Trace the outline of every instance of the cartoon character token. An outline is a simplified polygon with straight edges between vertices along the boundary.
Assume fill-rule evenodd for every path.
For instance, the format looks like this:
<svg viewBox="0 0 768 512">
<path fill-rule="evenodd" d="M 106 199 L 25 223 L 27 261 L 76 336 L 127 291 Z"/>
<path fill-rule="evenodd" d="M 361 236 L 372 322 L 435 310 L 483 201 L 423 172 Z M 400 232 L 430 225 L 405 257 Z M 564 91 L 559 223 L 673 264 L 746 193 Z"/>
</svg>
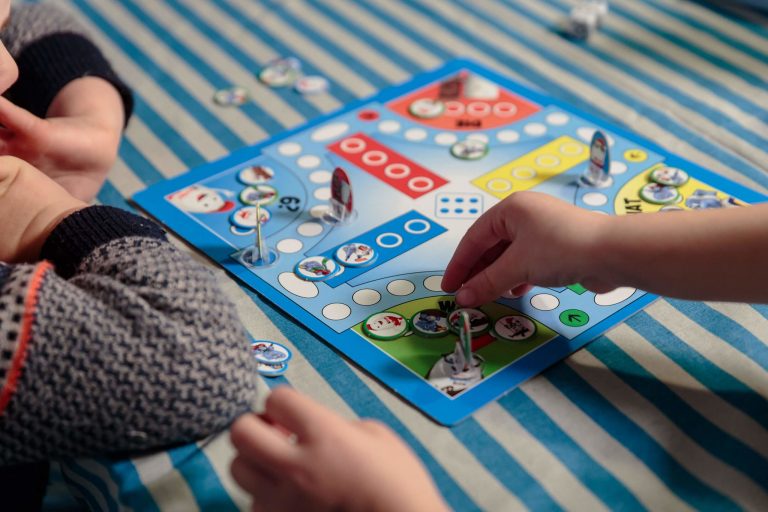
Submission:
<svg viewBox="0 0 768 512">
<path fill-rule="evenodd" d="M 252 165 L 254 166 L 249 166 L 239 171 L 238 176 L 239 181 L 247 185 L 259 185 L 265 183 L 273 178 L 274 174 L 274 170 L 270 167 L 259 165 Z"/>
<path fill-rule="evenodd" d="M 497 337 L 509 341 L 522 341 L 530 338 L 536 333 L 536 327 L 533 321 L 527 317 L 520 315 L 509 315 L 503 317 L 496 321 L 493 330 Z"/>
<path fill-rule="evenodd" d="M 445 105 L 441 100 L 429 98 L 422 98 L 414 101 L 409 105 L 408 110 L 410 114 L 416 117 L 426 119 L 432 119 L 441 116 L 445 110 Z"/>
<path fill-rule="evenodd" d="M 362 325 L 362 330 L 368 337 L 379 340 L 388 341 L 400 338 L 407 332 L 409 327 L 408 322 L 403 316 L 397 313 L 389 311 L 376 313 L 366 318 Z"/>
<path fill-rule="evenodd" d="M 333 259 L 322 256 L 312 256 L 302 260 L 296 265 L 295 270 L 296 275 L 304 280 L 313 281 L 319 281 L 331 278 L 338 273 L 339 267 Z"/>
<path fill-rule="evenodd" d="M 418 334 L 424 337 L 441 337 L 449 334 L 448 314 L 439 309 L 427 309 L 417 312 L 411 319 L 411 324 L 414 331 Z"/>
<path fill-rule="evenodd" d="M 650 179 L 658 184 L 676 187 L 679 187 L 685 184 L 689 179 L 689 175 L 684 171 L 678 168 L 664 166 L 653 170 L 650 175 Z"/>
<path fill-rule="evenodd" d="M 451 146 L 450 151 L 453 156 L 460 159 L 469 160 L 477 160 L 487 155 L 488 151 L 488 144 L 482 140 L 474 139 L 466 139 L 455 143 Z"/>
<path fill-rule="evenodd" d="M 234 225 L 242 229 L 252 229 L 256 227 L 256 222 L 257 208 L 254 206 L 248 206 L 236 210 L 230 217 L 230 222 Z M 271 213 L 265 208 L 260 208 L 261 225 L 263 225 L 269 221 L 271 217 Z"/>
<path fill-rule="evenodd" d="M 653 182 L 647 184 L 640 189 L 639 194 L 640 198 L 647 202 L 655 204 L 668 204 L 677 202 L 680 198 L 680 194 L 676 187 L 658 184 L 658 183 Z"/>
<path fill-rule="evenodd" d="M 243 87 L 239 86 L 236 86 L 219 90 L 214 94 L 213 99 L 215 103 L 221 106 L 239 106 L 247 102 L 249 98 L 248 90 Z"/>
<path fill-rule="evenodd" d="M 353 198 L 351 184 L 347 173 L 340 167 L 336 167 L 332 175 L 331 184 L 331 201 L 330 199 L 331 210 L 330 214 L 336 221 L 343 221 L 348 219 L 352 213 L 353 209 Z"/>
<path fill-rule="evenodd" d="M 255 340 L 251 345 L 253 357 L 258 361 L 265 364 L 274 365 L 287 362 L 291 359 L 292 353 L 288 348 L 281 344 L 272 341 L 260 340 Z"/>
<path fill-rule="evenodd" d="M 490 319 L 484 312 L 478 309 L 470 308 L 459 308 L 450 313 L 448 319 L 451 330 L 457 333 L 460 331 L 460 323 L 459 319 L 462 311 L 466 311 L 468 313 L 470 321 L 470 334 L 473 336 L 477 336 L 486 332 L 490 326 Z"/>
<path fill-rule="evenodd" d="M 691 196 L 686 199 L 685 204 L 688 207 L 692 209 L 711 209 L 727 207 L 736 207 L 743 206 L 743 203 L 730 196 L 726 198 L 722 199 L 719 198 L 716 191 L 712 190 L 697 189 Z"/>
<path fill-rule="evenodd" d="M 325 77 L 316 75 L 311 75 L 309 76 L 305 76 L 297 79 L 294 85 L 294 89 L 299 93 L 305 95 L 318 94 L 327 91 L 329 88 L 329 82 Z"/>
<path fill-rule="evenodd" d="M 258 203 L 261 206 L 270 204 L 276 200 L 278 196 L 277 191 L 274 187 L 267 185 L 261 184 L 259 185 L 252 185 L 244 189 L 240 194 L 240 199 L 243 203 L 254 206 Z"/>
<path fill-rule="evenodd" d="M 590 146 L 590 159 L 588 167 L 582 179 L 586 185 L 601 188 L 609 186 L 612 182 L 609 174 L 610 164 L 609 142 L 606 136 L 603 132 L 596 130 L 593 135 Z"/>
<path fill-rule="evenodd" d="M 223 189 L 218 191 L 201 185 L 193 185 L 168 195 L 165 197 L 171 204 L 184 211 L 192 213 L 218 213 L 230 211 L 234 208 L 235 202 L 223 198 L 222 195 L 230 196 L 234 193 Z"/>
<path fill-rule="evenodd" d="M 336 252 L 335 255 L 336 260 L 343 265 L 351 267 L 358 267 L 370 264 L 376 257 L 376 253 L 373 248 L 369 245 L 356 242 L 353 242 L 339 247 Z"/>
<path fill-rule="evenodd" d="M 274 364 L 267 364 L 257 361 L 257 370 L 259 374 L 265 377 L 276 377 L 282 375 L 287 371 L 288 367 L 288 363 L 286 362 Z"/>
</svg>

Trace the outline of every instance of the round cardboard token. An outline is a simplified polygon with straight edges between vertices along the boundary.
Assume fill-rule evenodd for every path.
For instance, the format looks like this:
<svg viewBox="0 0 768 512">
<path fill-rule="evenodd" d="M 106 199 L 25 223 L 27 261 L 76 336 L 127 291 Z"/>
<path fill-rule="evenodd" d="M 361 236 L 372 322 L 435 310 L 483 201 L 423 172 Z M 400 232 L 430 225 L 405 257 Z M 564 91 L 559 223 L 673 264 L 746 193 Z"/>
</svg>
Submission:
<svg viewBox="0 0 768 512">
<path fill-rule="evenodd" d="M 425 337 L 440 337 L 448 335 L 450 332 L 447 313 L 439 309 L 426 309 L 416 313 L 411 319 L 411 325 L 413 330 L 419 335 Z"/>
<path fill-rule="evenodd" d="M 323 256 L 311 256 L 300 261 L 296 266 L 294 270 L 297 276 L 308 281 L 319 281 L 331 278 L 339 272 L 340 267 L 333 259 Z"/>
<path fill-rule="evenodd" d="M 255 340 L 251 345 L 253 356 L 259 362 L 270 365 L 274 365 L 288 362 L 292 357 L 292 352 L 285 346 L 276 342 L 264 340 Z"/>
<path fill-rule="evenodd" d="M 432 119 L 441 116 L 445 110 L 445 105 L 441 100 L 429 98 L 422 98 L 414 101 L 409 105 L 408 110 L 410 114 L 416 117 L 426 119 Z"/>
<path fill-rule="evenodd" d="M 286 362 L 275 364 L 265 364 L 261 362 L 257 361 L 257 370 L 259 374 L 265 377 L 276 377 L 282 375 L 287 371 L 288 367 L 288 363 Z"/>
<path fill-rule="evenodd" d="M 254 206 L 248 206 L 236 210 L 230 217 L 230 222 L 234 225 L 242 229 L 252 229 L 256 227 L 256 216 L 257 208 Z M 271 217 L 271 213 L 265 208 L 260 208 L 261 224 L 263 225 L 269 221 Z"/>
<path fill-rule="evenodd" d="M 486 156 L 489 150 L 487 143 L 481 140 L 473 139 L 466 139 L 455 143 L 451 146 L 450 151 L 454 157 L 466 160 L 477 160 Z"/>
<path fill-rule="evenodd" d="M 368 337 L 379 340 L 386 341 L 397 339 L 404 335 L 408 330 L 409 324 L 406 318 L 397 313 L 389 311 L 376 313 L 366 318 L 362 325 L 362 330 Z"/>
<path fill-rule="evenodd" d="M 297 79 L 294 85 L 296 91 L 301 94 L 316 94 L 327 91 L 329 88 L 329 82 L 325 77 L 317 75 L 309 75 Z"/>
<path fill-rule="evenodd" d="M 448 318 L 450 329 L 457 333 L 460 331 L 460 325 L 459 320 L 461 311 L 465 311 L 468 313 L 470 321 L 470 334 L 473 336 L 477 336 L 486 332 L 490 327 L 490 318 L 482 310 L 471 308 L 460 308 L 451 312 Z"/>
<path fill-rule="evenodd" d="M 640 189 L 639 194 L 640 198 L 647 202 L 654 204 L 669 204 L 677 202 L 680 198 L 680 194 L 676 187 L 666 185 L 662 185 L 658 183 L 652 182 L 645 185 Z"/>
<path fill-rule="evenodd" d="M 509 315 L 503 317 L 496 321 L 493 331 L 497 338 L 499 338 L 510 341 L 522 341 L 530 338 L 536 333 L 536 325 L 530 318 L 520 315 Z"/>
<path fill-rule="evenodd" d="M 650 179 L 654 182 L 663 185 L 679 187 L 688 182 L 690 176 L 684 171 L 675 167 L 668 167 L 664 166 L 653 170 L 650 175 Z"/>
<path fill-rule="evenodd" d="M 355 267 L 365 266 L 371 263 L 375 260 L 377 255 L 375 250 L 370 245 L 356 242 L 351 242 L 338 248 L 335 254 L 336 260 L 344 266 Z"/>
<path fill-rule="evenodd" d="M 248 101 L 249 97 L 248 91 L 244 87 L 238 86 L 233 86 L 233 87 L 222 89 L 215 92 L 213 99 L 215 103 L 221 106 L 239 106 Z"/>
<path fill-rule="evenodd" d="M 247 185 L 259 185 L 265 183 L 273 178 L 274 174 L 274 170 L 270 167 L 259 165 L 252 165 L 254 166 L 249 166 L 239 171 L 238 176 L 239 181 Z"/>
<path fill-rule="evenodd" d="M 277 191 L 274 187 L 268 185 L 260 184 L 258 185 L 251 185 L 244 189 L 240 194 L 240 200 L 245 204 L 254 206 L 258 204 L 262 206 L 270 204 L 276 200 L 278 196 Z"/>
<path fill-rule="evenodd" d="M 289 65 L 278 64 L 272 63 L 261 69 L 258 75 L 259 80 L 270 87 L 284 87 L 293 84 L 297 79 L 299 75 L 299 71 L 296 68 Z"/>
</svg>

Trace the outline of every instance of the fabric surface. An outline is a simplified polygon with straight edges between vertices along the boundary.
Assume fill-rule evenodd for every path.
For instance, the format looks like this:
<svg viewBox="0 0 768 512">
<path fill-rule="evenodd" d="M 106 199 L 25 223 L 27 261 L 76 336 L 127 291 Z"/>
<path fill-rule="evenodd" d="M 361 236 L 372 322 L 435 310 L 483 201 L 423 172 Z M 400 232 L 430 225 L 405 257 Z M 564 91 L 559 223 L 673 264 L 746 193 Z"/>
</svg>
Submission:
<svg viewBox="0 0 768 512">
<path fill-rule="evenodd" d="M 295 0 L 273 1 L 239 0 L 63 0 L 59 3 L 85 23 L 116 69 L 136 91 L 136 108 L 116 165 L 98 199 L 105 204 L 127 206 L 126 198 L 144 187 L 258 141 L 459 56 L 471 57 L 521 82 L 627 128 L 696 163 L 765 193 L 768 183 L 768 21 L 758 15 L 747 21 L 734 12 L 676 0 L 614 0 L 604 28 L 586 45 L 562 39 L 553 28 L 573 3 L 565 0 Z M 661 300 L 452 429 L 437 426 L 250 291 L 242 289 L 217 269 L 223 287 L 237 304 L 242 321 L 253 335 L 287 344 L 295 352 L 288 374 L 263 385 L 289 384 L 349 417 L 371 416 L 394 427 L 424 461 L 449 503 L 457 510 L 607 510 L 764 509 L 768 499 L 768 306 Z M 124 462 L 118 471 L 69 471 L 77 487 L 91 498 L 91 507 L 121 508 L 119 485 L 139 493 L 145 510 L 193 510 L 231 487 L 225 464 L 215 456 L 185 458 L 168 452 L 149 460 Z M 306 74 L 324 74 L 331 82 L 330 94 L 303 97 L 288 89 L 270 89 L 257 83 L 254 74 L 269 59 L 290 54 L 302 59 Z M 253 101 L 237 109 L 218 108 L 211 100 L 216 89 L 241 84 L 253 93 Z M 119 498 L 94 501 L 99 493 Z"/>
</svg>

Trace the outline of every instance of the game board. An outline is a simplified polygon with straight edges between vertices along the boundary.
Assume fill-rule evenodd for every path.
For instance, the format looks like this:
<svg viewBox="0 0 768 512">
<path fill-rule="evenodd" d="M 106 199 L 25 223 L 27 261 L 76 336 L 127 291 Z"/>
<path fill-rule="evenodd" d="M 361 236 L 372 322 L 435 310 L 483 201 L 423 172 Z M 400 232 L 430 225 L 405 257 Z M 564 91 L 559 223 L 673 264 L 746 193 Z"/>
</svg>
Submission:
<svg viewBox="0 0 768 512">
<path fill-rule="evenodd" d="M 446 318 L 455 306 L 452 296 L 441 291 L 441 276 L 464 231 L 488 208 L 515 191 L 537 190 L 600 213 L 621 215 L 664 210 L 735 206 L 764 200 L 763 196 L 674 156 L 632 134 L 519 85 L 472 62 L 458 60 L 315 121 L 140 192 L 134 198 L 138 205 L 396 392 L 440 423 L 451 425 L 555 363 L 651 302 L 655 297 L 638 290 L 623 288 L 599 296 L 576 284 L 561 288 L 535 288 L 520 298 L 504 297 L 482 307 L 473 322 L 472 356 L 464 374 L 454 368 L 459 337 Z M 331 174 L 337 166 L 347 171 L 352 187 L 355 208 L 347 223 L 327 222 Z M 596 128 L 606 134 L 611 163 L 609 179 L 598 188 L 580 179 L 589 165 L 591 140 Z M 272 265 L 253 265 L 242 253 L 254 245 L 255 201 L 260 201 L 264 239 L 277 257 Z M 374 250 L 375 257 L 361 266 L 343 265 L 335 253 L 353 242 Z M 681 169 L 691 178 L 668 187 L 648 184 L 652 171 L 666 166 Z M 311 256 L 317 273 L 299 278 L 299 263 Z"/>
</svg>

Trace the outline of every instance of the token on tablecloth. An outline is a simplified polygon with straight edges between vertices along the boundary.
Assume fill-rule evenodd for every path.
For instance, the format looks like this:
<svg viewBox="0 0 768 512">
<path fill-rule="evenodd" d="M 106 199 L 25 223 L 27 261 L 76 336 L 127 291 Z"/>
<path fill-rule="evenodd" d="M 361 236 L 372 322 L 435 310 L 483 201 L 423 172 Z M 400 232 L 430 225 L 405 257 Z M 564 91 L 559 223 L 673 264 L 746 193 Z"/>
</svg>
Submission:
<svg viewBox="0 0 768 512">
<path fill-rule="evenodd" d="M 684 171 L 678 168 L 664 166 L 653 170 L 650 175 L 651 181 L 663 185 L 679 187 L 685 184 L 689 179 L 689 175 Z"/>
<path fill-rule="evenodd" d="M 472 139 L 466 139 L 452 144 L 450 151 L 453 156 L 460 159 L 469 160 L 476 160 L 484 157 L 488 152 L 488 144 L 482 140 Z"/>
<path fill-rule="evenodd" d="M 658 184 L 658 183 L 653 182 L 645 185 L 640 189 L 639 194 L 640 198 L 647 202 L 655 204 L 668 204 L 677 202 L 680 198 L 680 194 L 676 187 Z"/>
<path fill-rule="evenodd" d="M 274 174 L 274 170 L 270 167 L 261 165 L 253 165 L 245 168 L 238 172 L 238 177 L 239 181 L 247 185 L 257 185 L 265 183 L 273 178 Z"/>
<path fill-rule="evenodd" d="M 418 118 L 429 119 L 436 118 L 443 114 L 445 110 L 445 105 L 441 100 L 429 98 L 422 98 L 414 101 L 409 105 L 408 110 L 410 114 Z"/>
<path fill-rule="evenodd" d="M 509 315 L 503 317 L 496 321 L 493 330 L 494 334 L 499 338 L 510 341 L 522 341 L 530 338 L 536 333 L 536 327 L 534 322 L 527 317 L 520 315 Z"/>
<path fill-rule="evenodd" d="M 257 185 L 251 185 L 243 190 L 240 195 L 240 199 L 243 203 L 254 206 L 258 203 L 259 205 L 263 206 L 274 202 L 278 197 L 276 188 L 268 185 L 261 184 Z"/>
<path fill-rule="evenodd" d="M 251 345 L 253 356 L 257 361 L 265 364 L 274 365 L 281 363 L 284 363 L 290 360 L 292 356 L 292 352 L 285 346 L 276 342 L 264 340 L 255 340 Z"/>
<path fill-rule="evenodd" d="M 411 325 L 416 334 L 425 337 L 441 337 L 449 334 L 448 314 L 439 309 L 426 309 L 416 313 L 411 320 Z"/>
<path fill-rule="evenodd" d="M 265 377 L 276 377 L 282 375 L 287 371 L 288 367 L 288 363 L 286 362 L 275 364 L 267 364 L 257 361 L 257 370 L 259 374 Z"/>
<path fill-rule="evenodd" d="M 239 106 L 248 101 L 249 97 L 248 91 L 244 87 L 238 86 L 227 88 L 216 91 L 213 98 L 215 103 L 221 106 Z"/>
<path fill-rule="evenodd" d="M 323 256 L 312 256 L 302 260 L 296 265 L 295 270 L 296 275 L 302 279 L 310 281 L 319 281 L 331 278 L 339 272 L 339 267 L 333 259 Z"/>
<path fill-rule="evenodd" d="M 335 254 L 335 257 L 338 262 L 345 266 L 352 267 L 358 267 L 367 265 L 373 262 L 376 257 L 376 252 L 370 245 L 356 242 L 351 242 L 338 248 Z"/>
<path fill-rule="evenodd" d="M 308 76 L 304 76 L 297 79 L 294 85 L 295 90 L 299 93 L 305 95 L 318 94 L 327 91 L 329 88 L 329 82 L 325 77 L 317 75 L 310 75 Z"/>
<path fill-rule="evenodd" d="M 288 57 L 274 60 L 268 63 L 259 71 L 258 76 L 259 80 L 271 87 L 281 87 L 293 84 L 297 79 L 299 75 L 301 67 L 300 61 L 293 57 Z"/>
<path fill-rule="evenodd" d="M 490 319 L 484 312 L 478 309 L 470 308 L 460 308 L 451 312 L 448 318 L 450 327 L 454 332 L 459 333 L 460 331 L 460 316 L 462 311 L 466 311 L 469 316 L 470 324 L 470 334 L 473 336 L 477 336 L 486 332 L 490 326 Z"/>
<path fill-rule="evenodd" d="M 230 222 L 234 225 L 242 229 L 252 229 L 256 227 L 257 209 L 255 206 L 248 206 L 239 209 L 230 216 Z M 262 208 L 259 213 L 262 225 L 269 221 L 271 217 L 270 211 Z"/>
<path fill-rule="evenodd" d="M 399 338 L 407 332 L 409 327 L 408 322 L 403 316 L 397 313 L 389 311 L 386 311 L 370 315 L 363 323 L 362 328 L 364 333 L 371 338 L 384 341 L 394 340 Z"/>
</svg>

